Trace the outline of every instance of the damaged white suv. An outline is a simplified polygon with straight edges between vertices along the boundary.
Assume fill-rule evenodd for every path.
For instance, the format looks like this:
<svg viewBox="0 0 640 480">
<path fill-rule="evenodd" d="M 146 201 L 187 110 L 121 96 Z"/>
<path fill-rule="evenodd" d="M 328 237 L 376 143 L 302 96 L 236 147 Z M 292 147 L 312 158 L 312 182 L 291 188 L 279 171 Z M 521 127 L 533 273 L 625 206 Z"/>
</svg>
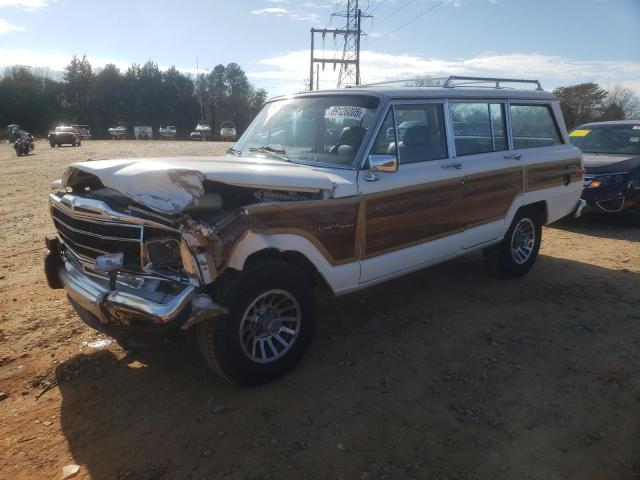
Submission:
<svg viewBox="0 0 640 480">
<path fill-rule="evenodd" d="M 489 79 L 493 88 L 468 87 L 464 82 L 480 80 L 451 77 L 437 87 L 373 86 L 299 94 L 270 100 L 226 157 L 153 158 L 88 161 L 71 165 L 49 202 L 58 237 L 47 238 L 46 275 L 51 288 L 63 288 L 83 321 L 127 344 L 195 327 L 201 352 L 209 364 L 229 380 L 245 385 L 270 381 L 295 365 L 310 345 L 315 323 L 314 286 L 326 286 L 337 295 L 347 293 L 481 248 L 490 268 L 513 278 L 525 274 L 536 260 L 541 238 L 541 226 L 580 209 L 583 174 L 581 152 L 570 143 L 556 97 L 539 89 L 501 89 L 506 80 Z"/>
</svg>

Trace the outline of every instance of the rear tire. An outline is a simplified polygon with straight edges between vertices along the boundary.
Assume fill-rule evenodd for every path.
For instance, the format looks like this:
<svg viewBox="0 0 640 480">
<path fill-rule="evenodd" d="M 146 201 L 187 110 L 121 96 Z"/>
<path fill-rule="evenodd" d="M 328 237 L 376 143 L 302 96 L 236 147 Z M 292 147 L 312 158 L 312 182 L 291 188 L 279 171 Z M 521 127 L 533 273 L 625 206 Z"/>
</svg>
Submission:
<svg viewBox="0 0 640 480">
<path fill-rule="evenodd" d="M 315 327 L 315 299 L 312 285 L 307 275 L 297 267 L 287 262 L 268 259 L 255 264 L 238 274 L 221 280 L 213 295 L 215 301 L 229 309 L 229 314 L 200 324 L 196 333 L 200 351 L 208 365 L 230 382 L 242 385 L 257 385 L 271 381 L 281 376 L 297 364 L 309 347 Z"/>
<path fill-rule="evenodd" d="M 517 212 L 510 227 L 501 242 L 483 250 L 483 255 L 486 266 L 492 273 L 513 278 L 524 276 L 533 266 L 537 258 L 541 242 L 541 227 L 542 221 L 540 213 L 535 208 L 523 208 Z"/>
</svg>

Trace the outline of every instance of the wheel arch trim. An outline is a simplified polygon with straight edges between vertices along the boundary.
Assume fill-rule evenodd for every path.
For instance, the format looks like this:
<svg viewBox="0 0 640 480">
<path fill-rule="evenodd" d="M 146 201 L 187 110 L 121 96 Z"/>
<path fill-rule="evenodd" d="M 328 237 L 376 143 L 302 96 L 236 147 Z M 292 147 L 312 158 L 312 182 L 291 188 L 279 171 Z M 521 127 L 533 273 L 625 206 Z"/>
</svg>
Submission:
<svg viewBox="0 0 640 480">
<path fill-rule="evenodd" d="M 311 241 L 300 235 L 282 233 L 278 234 L 263 234 L 248 232 L 234 248 L 227 263 L 227 267 L 240 271 L 244 270 L 248 260 L 258 255 L 272 256 L 278 256 L 287 260 L 287 255 L 292 263 L 298 263 L 291 256 L 300 255 L 309 264 L 313 266 L 319 276 L 335 294 L 356 288 L 359 282 L 360 272 L 359 262 L 355 261 L 343 264 L 331 265 L 324 256 Z"/>
</svg>

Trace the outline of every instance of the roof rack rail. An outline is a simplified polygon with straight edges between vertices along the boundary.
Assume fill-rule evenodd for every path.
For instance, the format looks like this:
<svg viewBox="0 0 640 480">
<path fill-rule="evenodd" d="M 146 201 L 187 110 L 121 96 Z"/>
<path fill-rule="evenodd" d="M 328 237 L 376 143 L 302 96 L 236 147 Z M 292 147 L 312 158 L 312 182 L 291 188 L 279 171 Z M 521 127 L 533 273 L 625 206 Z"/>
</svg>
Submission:
<svg viewBox="0 0 640 480">
<path fill-rule="evenodd" d="M 539 80 L 527 79 L 514 79 L 506 78 L 484 77 L 458 76 L 449 76 L 444 85 L 446 87 L 465 86 L 469 86 L 469 84 L 454 84 L 453 82 L 461 81 L 470 82 L 472 86 L 478 83 L 494 83 L 496 88 L 504 88 L 500 85 L 503 83 L 519 83 L 534 84 L 537 86 L 537 90 L 543 90 Z"/>
<path fill-rule="evenodd" d="M 507 83 L 516 83 L 535 84 L 537 90 L 543 90 L 539 80 L 527 79 L 517 79 L 486 77 L 458 76 L 449 76 L 447 77 L 430 77 L 402 79 L 372 83 L 355 86 L 348 86 L 347 88 L 367 87 L 401 83 L 412 83 L 415 85 L 407 85 L 414 87 L 442 87 L 447 88 L 464 87 L 468 87 L 472 86 L 486 88 L 506 88 L 501 85 Z M 494 84 L 490 87 L 483 85 L 488 83 Z"/>
</svg>

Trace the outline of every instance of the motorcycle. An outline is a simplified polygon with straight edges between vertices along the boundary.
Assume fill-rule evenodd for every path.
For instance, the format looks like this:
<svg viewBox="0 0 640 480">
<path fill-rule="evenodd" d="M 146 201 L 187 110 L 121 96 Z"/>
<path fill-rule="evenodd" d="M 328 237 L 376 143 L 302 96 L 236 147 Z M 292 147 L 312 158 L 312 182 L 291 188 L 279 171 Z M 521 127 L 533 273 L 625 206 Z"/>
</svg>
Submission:
<svg viewBox="0 0 640 480">
<path fill-rule="evenodd" d="M 17 156 L 28 155 L 32 151 L 33 151 L 35 147 L 33 138 L 31 134 L 27 133 L 23 135 L 16 139 L 14 146 Z"/>
</svg>

